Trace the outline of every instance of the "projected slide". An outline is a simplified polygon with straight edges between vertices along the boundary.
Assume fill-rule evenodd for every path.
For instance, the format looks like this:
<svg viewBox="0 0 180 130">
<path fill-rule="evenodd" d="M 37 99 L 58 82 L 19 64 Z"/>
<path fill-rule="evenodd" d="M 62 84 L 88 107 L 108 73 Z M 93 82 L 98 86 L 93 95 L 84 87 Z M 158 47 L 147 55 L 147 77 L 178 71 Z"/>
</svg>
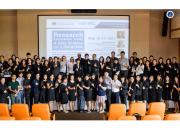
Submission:
<svg viewBox="0 0 180 130">
<path fill-rule="evenodd" d="M 106 57 L 106 56 L 110 55 L 111 51 L 116 51 L 117 57 L 122 50 L 126 52 L 126 57 L 128 57 L 129 43 L 129 16 L 39 16 L 39 52 L 40 56 L 50 57 L 57 56 L 61 56 L 65 55 L 69 58 L 72 56 L 77 58 L 77 53 L 81 53 L 83 56 L 86 52 L 91 55 L 95 53 L 98 57 L 102 56 Z"/>
</svg>

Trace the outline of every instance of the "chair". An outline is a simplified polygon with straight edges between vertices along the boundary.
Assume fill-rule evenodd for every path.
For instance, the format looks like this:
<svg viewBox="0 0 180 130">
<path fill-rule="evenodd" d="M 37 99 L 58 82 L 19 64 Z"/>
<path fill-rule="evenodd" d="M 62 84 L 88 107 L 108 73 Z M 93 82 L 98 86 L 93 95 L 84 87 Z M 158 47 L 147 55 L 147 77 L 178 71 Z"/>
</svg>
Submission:
<svg viewBox="0 0 180 130">
<path fill-rule="evenodd" d="M 48 104 L 33 104 L 32 109 L 32 115 L 35 116 L 39 117 L 43 120 L 52 120 L 50 119 L 55 120 L 55 115 L 50 113 L 49 106 Z"/>
<path fill-rule="evenodd" d="M 124 117 L 121 117 L 117 120 L 137 120 L 135 116 L 122 116 Z"/>
<path fill-rule="evenodd" d="M 29 109 L 27 104 L 13 104 L 12 107 L 12 117 L 13 115 L 16 119 L 17 120 L 22 120 L 26 118 L 29 118 L 30 116 Z"/>
<path fill-rule="evenodd" d="M 0 103 L 0 116 L 6 117 L 10 117 L 9 108 L 8 110 L 8 105 L 3 103 Z"/>
<path fill-rule="evenodd" d="M 15 117 L 5 116 L 0 116 L 0 120 L 15 120 Z"/>
<path fill-rule="evenodd" d="M 126 116 L 126 108 L 125 104 L 111 104 L 110 107 L 109 111 L 108 120 L 118 120 L 120 117 L 125 116 Z"/>
<path fill-rule="evenodd" d="M 165 116 L 165 120 L 180 120 L 180 113 L 176 113 L 172 114 L 168 114 Z"/>
<path fill-rule="evenodd" d="M 161 120 L 161 116 L 159 115 L 145 115 L 147 116 L 143 116 L 141 120 Z"/>
<path fill-rule="evenodd" d="M 147 114 L 148 115 L 160 115 L 161 116 L 161 120 L 165 119 L 164 118 L 165 108 L 165 103 L 161 102 L 153 102 L 149 104 L 149 108 Z"/>
<path fill-rule="evenodd" d="M 128 115 L 133 116 L 131 115 L 138 114 L 141 116 L 144 116 L 146 113 L 146 104 L 144 103 L 137 102 L 139 103 L 131 103 L 130 106 L 128 113 Z"/>
</svg>

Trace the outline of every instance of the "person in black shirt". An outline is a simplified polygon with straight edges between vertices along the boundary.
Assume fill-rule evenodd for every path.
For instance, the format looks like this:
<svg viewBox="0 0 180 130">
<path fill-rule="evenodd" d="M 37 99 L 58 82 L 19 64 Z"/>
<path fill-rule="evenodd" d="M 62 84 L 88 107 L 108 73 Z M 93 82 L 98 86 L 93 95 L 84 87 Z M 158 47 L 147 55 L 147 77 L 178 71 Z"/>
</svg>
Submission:
<svg viewBox="0 0 180 130">
<path fill-rule="evenodd" d="M 178 67 L 177 58 L 175 57 L 172 58 L 172 64 L 171 62 L 172 68 L 172 79 L 173 81 L 175 77 L 179 75 L 179 71 L 180 71 Z"/>
<path fill-rule="evenodd" d="M 119 78 L 120 76 L 120 64 L 118 63 L 118 59 L 114 59 L 114 61 L 112 71 L 112 73 L 113 77 L 116 73 L 117 74 Z"/>
<path fill-rule="evenodd" d="M 90 82 L 91 80 L 91 85 L 92 95 L 91 108 L 92 111 L 95 111 L 96 107 L 97 91 L 97 89 L 98 81 L 95 74 L 92 74 L 91 78 Z"/>
<path fill-rule="evenodd" d="M 57 59 L 57 57 L 54 57 L 54 61 L 51 65 L 52 74 L 56 77 L 57 77 L 60 72 L 60 65 Z"/>
<path fill-rule="evenodd" d="M 144 75 L 146 75 L 149 79 L 151 70 L 150 63 L 147 59 L 144 69 Z"/>
<path fill-rule="evenodd" d="M 87 104 L 87 107 L 88 113 L 91 113 L 91 108 L 92 94 L 91 86 L 91 82 L 89 78 L 89 75 L 86 75 L 84 80 L 84 84 L 83 89 L 84 87 L 85 100 Z"/>
<path fill-rule="evenodd" d="M 26 73 L 31 73 L 32 77 L 33 79 L 34 77 L 34 73 L 33 68 L 32 61 L 29 57 L 27 60 Z"/>
<path fill-rule="evenodd" d="M 26 66 L 26 60 L 24 59 L 22 59 L 20 64 L 19 67 L 19 72 L 22 72 L 24 77 L 25 79 L 27 74 L 26 72 L 26 68 L 27 64 Z"/>
<path fill-rule="evenodd" d="M 32 82 L 32 91 L 34 102 L 34 104 L 38 104 L 39 100 L 40 86 L 40 75 L 38 72 L 35 76 L 35 78 Z"/>
<path fill-rule="evenodd" d="M 49 64 L 48 60 L 45 60 L 43 65 L 42 68 L 42 72 L 43 76 L 45 74 L 47 74 L 47 76 L 50 76 L 51 72 L 51 66 Z"/>
<path fill-rule="evenodd" d="M 133 52 L 132 55 L 132 56 L 134 60 L 135 63 L 135 60 L 138 64 L 139 62 L 139 58 L 137 56 L 137 52 Z"/>
<path fill-rule="evenodd" d="M 179 97 L 180 85 L 178 77 L 175 77 L 174 80 L 174 82 L 172 90 L 172 100 L 174 101 L 175 111 L 174 110 L 175 113 L 179 113 L 179 101 L 180 101 Z"/>
<path fill-rule="evenodd" d="M 75 59 L 75 63 L 76 62 L 79 60 L 82 67 L 83 65 L 83 63 L 84 59 L 82 58 L 80 53 L 77 54 L 77 59 Z"/>
<path fill-rule="evenodd" d="M 0 57 L 0 73 L 3 73 L 8 67 L 9 66 L 7 61 L 4 60 L 4 56 L 2 54 Z"/>
<path fill-rule="evenodd" d="M 68 81 L 66 76 L 65 78 L 64 76 L 63 81 L 60 87 L 60 100 L 63 108 L 63 112 L 66 113 L 68 113 L 67 109 L 68 97 Z"/>
<path fill-rule="evenodd" d="M 25 97 L 26 105 L 27 103 L 30 109 L 31 107 L 30 101 L 31 93 L 31 73 L 28 72 L 26 76 L 26 79 L 24 81 L 24 85 L 25 91 L 24 89 L 25 93 Z"/>
<path fill-rule="evenodd" d="M 110 61 L 113 66 L 115 60 L 119 61 L 118 60 L 117 56 L 116 58 L 115 56 L 115 52 L 113 50 L 111 53 Z"/>
<path fill-rule="evenodd" d="M 165 66 L 164 65 L 163 58 L 161 56 L 158 61 L 157 67 L 159 75 L 160 74 L 162 78 L 162 80 L 164 80 L 164 70 Z"/>
<path fill-rule="evenodd" d="M 90 75 L 91 73 L 91 63 L 89 58 L 89 54 L 85 54 L 85 58 L 83 62 L 83 71 L 84 75 Z"/>
<path fill-rule="evenodd" d="M 136 86 L 134 79 L 134 77 L 130 77 L 129 82 L 128 89 L 128 93 L 129 105 L 134 102 L 135 102 L 135 98 Z"/>
<path fill-rule="evenodd" d="M 68 83 L 68 95 L 69 103 L 70 111 L 73 112 L 74 112 L 75 107 L 76 95 L 77 94 L 76 91 L 77 90 L 76 87 L 76 82 L 74 80 L 74 75 L 72 75 L 71 74 L 70 79 Z"/>
<path fill-rule="evenodd" d="M 165 78 L 165 80 L 163 88 L 163 98 L 165 102 L 166 106 L 166 110 L 170 109 L 169 108 L 169 100 L 171 100 L 171 96 L 172 86 L 172 82 L 170 81 L 170 77 L 167 75 Z"/>
<path fill-rule="evenodd" d="M 44 74 L 43 76 L 43 80 L 41 81 L 40 88 L 40 98 L 39 99 L 40 103 L 46 103 L 46 97 L 47 83 L 47 78 L 48 78 L 47 74 Z"/>
<path fill-rule="evenodd" d="M 108 57 L 110 56 L 106 57 L 105 70 L 105 72 L 108 72 L 110 77 L 112 78 L 112 72 L 113 64 L 111 64 L 110 57 Z"/>
<path fill-rule="evenodd" d="M 136 78 L 136 87 L 135 98 L 136 102 L 138 102 L 142 101 L 142 94 L 143 82 L 142 84 L 140 75 L 137 75 Z"/>
<path fill-rule="evenodd" d="M 148 93 L 149 101 L 148 99 L 149 103 L 157 101 L 156 100 L 156 82 L 154 81 L 154 77 L 152 74 L 149 79 L 150 80 L 149 85 Z"/>
<path fill-rule="evenodd" d="M 94 54 L 92 55 L 91 66 L 91 73 L 95 74 L 95 75 L 98 79 L 99 75 L 99 63 L 97 59 L 96 61 L 96 54 Z"/>
<path fill-rule="evenodd" d="M 120 79 L 122 86 L 120 88 L 120 92 L 121 102 L 127 106 L 127 99 L 128 89 L 128 85 L 125 77 L 121 76 L 121 81 Z"/>
<path fill-rule="evenodd" d="M 174 72 L 172 70 L 171 59 L 168 58 L 166 61 L 165 68 L 165 76 L 169 76 L 169 77 L 171 80 L 173 76 L 172 72 Z"/>
<path fill-rule="evenodd" d="M 104 76 L 105 69 L 105 65 L 104 58 L 102 55 L 99 59 L 99 74 L 100 76 Z"/>
<path fill-rule="evenodd" d="M 151 67 L 150 74 L 153 75 L 155 82 L 157 80 L 158 70 L 157 64 L 157 60 L 155 59 L 154 58 L 153 63 Z"/>
<path fill-rule="evenodd" d="M 37 58 L 34 65 L 34 69 L 33 67 L 34 70 L 33 70 L 35 74 L 39 73 L 41 77 L 42 75 L 42 66 L 39 58 Z"/>
<path fill-rule="evenodd" d="M 149 61 L 150 67 L 152 66 L 154 58 L 151 54 L 149 57 Z"/>
<path fill-rule="evenodd" d="M 143 75 L 143 79 L 142 84 L 143 82 L 142 93 L 142 99 L 144 103 L 147 103 L 148 99 L 148 93 L 149 85 L 149 81 L 147 75 Z"/>
<path fill-rule="evenodd" d="M 1 78 L 0 81 L 0 103 L 4 103 L 8 104 L 9 103 L 8 96 L 9 96 L 8 91 L 8 87 L 5 83 L 5 78 Z"/>
<path fill-rule="evenodd" d="M 83 68 L 80 63 L 80 60 L 77 60 L 76 64 L 73 66 L 73 69 L 75 77 L 79 77 L 79 76 L 83 77 L 84 73 L 83 72 Z"/>
<path fill-rule="evenodd" d="M 60 113 L 61 110 L 60 109 L 61 104 L 60 106 L 61 102 L 60 104 L 60 89 L 62 82 L 62 75 L 60 74 L 59 73 L 56 81 L 55 84 L 55 95 L 56 99 L 57 109 Z"/>
<path fill-rule="evenodd" d="M 156 102 L 161 102 L 162 98 L 162 94 L 163 82 L 162 78 L 160 74 L 159 73 L 157 77 L 156 90 Z"/>
<path fill-rule="evenodd" d="M 83 88 L 84 84 L 82 80 L 82 77 L 80 76 L 77 77 L 77 83 L 76 81 L 77 85 L 77 90 L 78 104 L 78 108 L 79 112 L 83 112 L 84 110 L 85 104 L 84 91 L 84 86 Z"/>
<path fill-rule="evenodd" d="M 48 102 L 50 109 L 51 113 L 52 112 L 56 109 L 54 109 L 55 103 L 55 90 L 54 79 L 54 75 L 52 74 L 51 73 L 50 78 L 47 83 L 47 92 Z"/>
</svg>

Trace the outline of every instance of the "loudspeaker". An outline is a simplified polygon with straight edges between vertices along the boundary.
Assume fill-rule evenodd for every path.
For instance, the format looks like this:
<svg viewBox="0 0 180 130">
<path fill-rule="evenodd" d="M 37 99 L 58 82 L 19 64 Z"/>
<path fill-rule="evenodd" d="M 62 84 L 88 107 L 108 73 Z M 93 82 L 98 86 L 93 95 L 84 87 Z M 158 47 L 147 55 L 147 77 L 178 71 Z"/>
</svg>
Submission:
<svg viewBox="0 0 180 130">
<path fill-rule="evenodd" d="M 73 9 L 72 8 L 71 13 L 96 13 L 98 11 L 95 9 Z"/>
<path fill-rule="evenodd" d="M 168 28 L 169 17 L 168 19 L 166 15 L 167 12 L 164 12 L 163 20 L 162 31 L 162 36 L 167 36 Z"/>
</svg>

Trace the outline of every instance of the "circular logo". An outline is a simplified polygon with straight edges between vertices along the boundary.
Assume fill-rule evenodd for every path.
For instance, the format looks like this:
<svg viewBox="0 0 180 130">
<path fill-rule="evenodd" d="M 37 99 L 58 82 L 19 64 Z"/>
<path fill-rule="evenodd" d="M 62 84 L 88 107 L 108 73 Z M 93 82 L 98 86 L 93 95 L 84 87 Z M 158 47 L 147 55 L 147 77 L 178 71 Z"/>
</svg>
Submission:
<svg viewBox="0 0 180 130">
<path fill-rule="evenodd" d="M 171 19 L 172 18 L 174 17 L 174 12 L 170 10 L 171 11 L 167 11 L 166 13 L 166 17 Z"/>
</svg>

